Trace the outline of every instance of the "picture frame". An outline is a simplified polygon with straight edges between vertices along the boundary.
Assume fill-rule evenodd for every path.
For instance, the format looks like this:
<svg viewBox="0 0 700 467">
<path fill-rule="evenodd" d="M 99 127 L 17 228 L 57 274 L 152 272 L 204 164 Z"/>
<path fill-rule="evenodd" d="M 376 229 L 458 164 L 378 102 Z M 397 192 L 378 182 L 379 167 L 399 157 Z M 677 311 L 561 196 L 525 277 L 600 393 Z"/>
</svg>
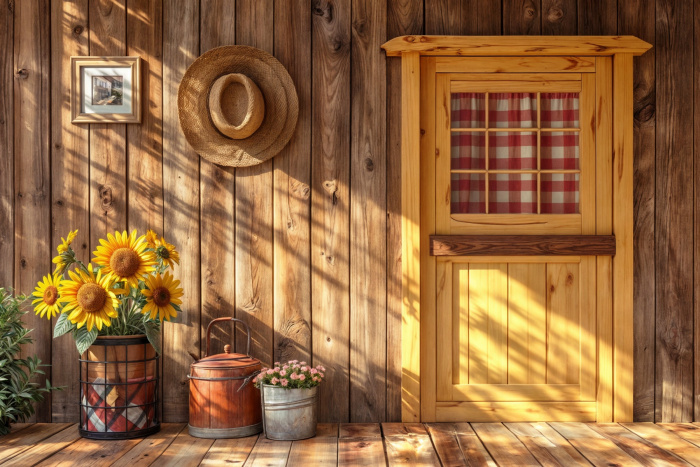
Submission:
<svg viewBox="0 0 700 467">
<path fill-rule="evenodd" d="M 90 123 L 141 123 L 141 57 L 124 57 L 72 56 L 71 61 L 71 120 L 73 124 Z"/>
</svg>

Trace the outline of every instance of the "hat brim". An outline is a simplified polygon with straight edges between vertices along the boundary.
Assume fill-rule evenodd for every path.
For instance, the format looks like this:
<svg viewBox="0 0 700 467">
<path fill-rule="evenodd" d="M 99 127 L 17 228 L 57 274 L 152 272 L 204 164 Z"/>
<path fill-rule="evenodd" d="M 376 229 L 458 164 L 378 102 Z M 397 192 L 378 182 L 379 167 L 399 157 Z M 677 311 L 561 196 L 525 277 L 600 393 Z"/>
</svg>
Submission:
<svg viewBox="0 0 700 467">
<path fill-rule="evenodd" d="M 270 54 L 254 47 L 242 46 L 224 46 L 210 50 L 195 60 L 185 73 L 179 87 L 178 96 L 178 110 L 180 123 L 185 137 L 194 150 L 203 157 L 219 165 L 237 167 L 256 165 L 269 159 L 281 151 L 293 135 L 298 115 L 298 99 L 292 79 L 282 64 Z M 257 131 L 246 139 L 232 139 L 220 133 L 211 120 L 209 109 L 209 92 L 214 81 L 220 77 L 232 73 L 242 73 L 254 81 L 261 91 L 265 104 L 265 117 Z"/>
</svg>

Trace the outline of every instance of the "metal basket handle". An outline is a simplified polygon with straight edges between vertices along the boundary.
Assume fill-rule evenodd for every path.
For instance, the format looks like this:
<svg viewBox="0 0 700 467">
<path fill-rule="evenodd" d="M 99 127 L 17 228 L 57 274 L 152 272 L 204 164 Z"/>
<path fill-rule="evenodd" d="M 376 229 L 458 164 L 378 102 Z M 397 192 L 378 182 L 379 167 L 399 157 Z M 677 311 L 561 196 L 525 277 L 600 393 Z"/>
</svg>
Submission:
<svg viewBox="0 0 700 467">
<path fill-rule="evenodd" d="M 250 348 L 251 340 L 250 329 L 247 323 L 239 319 L 233 318 L 223 317 L 225 318 L 218 318 L 211 321 L 207 327 L 206 336 L 206 352 L 205 357 L 209 355 L 210 349 L 210 335 L 211 329 L 214 324 L 218 322 L 229 321 L 238 322 L 244 325 L 246 331 L 247 337 L 246 355 L 250 357 Z M 235 323 L 234 325 L 234 332 L 235 330 Z"/>
</svg>

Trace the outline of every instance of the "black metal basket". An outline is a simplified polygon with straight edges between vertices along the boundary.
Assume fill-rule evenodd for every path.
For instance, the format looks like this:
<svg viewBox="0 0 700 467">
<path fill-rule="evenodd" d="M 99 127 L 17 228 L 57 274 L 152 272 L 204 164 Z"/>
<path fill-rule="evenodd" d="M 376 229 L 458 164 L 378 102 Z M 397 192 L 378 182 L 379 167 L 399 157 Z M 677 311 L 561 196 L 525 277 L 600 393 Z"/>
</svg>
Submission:
<svg viewBox="0 0 700 467">
<path fill-rule="evenodd" d="M 159 357 L 145 336 L 100 336 L 80 358 L 80 417 L 79 432 L 81 436 L 92 439 L 127 439 L 147 436 L 160 431 L 159 384 Z"/>
</svg>

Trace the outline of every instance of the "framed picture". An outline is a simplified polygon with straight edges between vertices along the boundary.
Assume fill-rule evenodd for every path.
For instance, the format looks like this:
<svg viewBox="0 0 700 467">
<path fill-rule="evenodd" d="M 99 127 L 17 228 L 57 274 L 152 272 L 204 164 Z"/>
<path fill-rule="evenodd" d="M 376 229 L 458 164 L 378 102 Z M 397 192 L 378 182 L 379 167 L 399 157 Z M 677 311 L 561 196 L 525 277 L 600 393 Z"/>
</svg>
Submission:
<svg viewBox="0 0 700 467">
<path fill-rule="evenodd" d="M 141 57 L 111 57 L 73 56 L 71 60 L 72 77 L 71 82 L 71 109 L 72 123 L 141 123 L 140 72 Z"/>
</svg>

